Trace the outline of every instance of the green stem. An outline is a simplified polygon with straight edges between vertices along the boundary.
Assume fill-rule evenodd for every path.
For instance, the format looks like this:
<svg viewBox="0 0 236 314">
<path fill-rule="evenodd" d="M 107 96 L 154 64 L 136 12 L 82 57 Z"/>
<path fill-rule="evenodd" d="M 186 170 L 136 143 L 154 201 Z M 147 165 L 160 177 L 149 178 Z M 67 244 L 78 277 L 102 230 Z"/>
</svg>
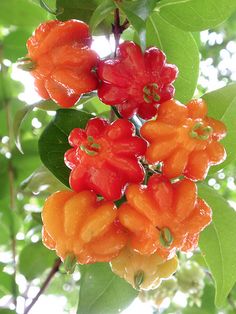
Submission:
<svg viewBox="0 0 236 314">
<path fill-rule="evenodd" d="M 45 2 L 44 0 L 39 0 L 40 6 L 48 12 L 53 15 L 58 15 L 63 13 L 64 9 L 62 8 L 56 9 L 54 10 L 49 7 Z"/>
<path fill-rule="evenodd" d="M 121 118 L 122 120 L 122 117 L 119 113 L 115 106 L 111 106 L 111 110 L 114 112 L 117 117 L 117 118 Z"/>
<path fill-rule="evenodd" d="M 0 49 L 0 67 L 1 65 L 0 74 L 3 84 L 2 83 L 3 100 L 3 107 L 5 108 L 8 136 L 9 137 L 8 148 L 9 153 L 11 153 L 14 146 L 14 140 L 12 124 L 11 119 L 10 102 L 6 93 L 4 86 L 4 75 L 7 70 L 6 66 L 2 63 L 2 55 L 3 47 L 1 44 Z M 11 217 L 10 229 L 11 241 L 12 258 L 13 264 L 13 279 L 12 288 L 13 302 L 16 309 L 17 305 L 17 295 L 16 274 L 17 270 L 16 257 L 16 249 L 15 226 L 14 217 L 12 214 Z M 16 196 L 14 184 L 14 171 L 12 161 L 12 155 L 8 160 L 8 172 L 9 184 L 10 206 L 10 210 L 14 211 L 16 207 Z"/>
</svg>

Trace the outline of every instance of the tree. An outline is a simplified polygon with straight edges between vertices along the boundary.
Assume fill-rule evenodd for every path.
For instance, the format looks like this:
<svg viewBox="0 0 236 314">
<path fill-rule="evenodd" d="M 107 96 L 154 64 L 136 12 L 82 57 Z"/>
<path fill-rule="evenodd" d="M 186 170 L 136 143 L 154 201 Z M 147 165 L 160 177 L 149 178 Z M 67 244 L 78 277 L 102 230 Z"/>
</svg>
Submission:
<svg viewBox="0 0 236 314">
<path fill-rule="evenodd" d="M 231 206 L 235 198 L 234 181 L 236 150 L 235 146 L 236 106 L 236 86 L 233 82 L 233 66 L 225 69 L 219 67 L 217 71 L 218 79 L 223 87 L 213 91 L 208 90 L 207 84 L 203 85 L 204 69 L 200 67 L 200 61 L 212 58 L 212 65 L 216 68 L 221 60 L 222 52 L 231 41 L 231 50 L 227 53 L 234 55 L 232 43 L 235 39 L 235 18 L 236 6 L 235 1 L 153 0 L 92 1 L 42 0 L 9 0 L 0 2 L 0 166 L 1 179 L 0 200 L 0 245 L 1 249 L 0 264 L 0 313 L 27 313 L 36 307 L 42 296 L 65 296 L 64 312 L 115 314 L 125 309 L 137 297 L 144 301 L 153 300 L 153 312 L 160 310 L 161 313 L 234 313 L 236 309 L 236 263 L 235 240 L 236 214 Z M 166 55 L 168 63 L 176 64 L 180 73 L 175 83 L 175 98 L 185 104 L 195 97 L 202 97 L 208 104 L 208 115 L 225 123 L 227 130 L 227 136 L 222 142 L 227 150 L 227 158 L 222 164 L 212 167 L 205 182 L 198 182 L 199 196 L 209 204 L 213 211 L 213 221 L 201 234 L 198 248 L 190 255 L 178 252 L 180 266 L 175 275 L 161 284 L 157 289 L 140 293 L 112 272 L 108 263 L 97 263 L 77 266 L 73 275 L 65 274 L 68 269 L 54 253 L 43 246 L 41 232 L 42 226 L 41 211 L 47 197 L 59 190 L 71 189 L 68 182 L 70 169 L 65 166 L 63 160 L 64 153 L 70 148 L 67 138 L 71 130 L 75 127 L 84 128 L 88 120 L 95 115 L 113 121 L 121 116 L 113 106 L 106 105 L 99 100 L 96 91 L 83 94 L 73 109 L 62 109 L 52 100 L 44 100 L 28 105 L 20 96 L 24 88 L 22 83 L 13 79 L 17 60 L 27 54 L 25 43 L 39 24 L 52 19 L 63 21 L 75 19 L 88 23 L 93 36 L 104 36 L 103 41 L 114 39 L 114 51 L 109 51 L 109 59 L 113 57 L 121 40 L 131 40 L 141 46 L 143 51 L 148 47 L 153 46 L 162 49 Z M 179 291 L 183 291 L 188 306 L 184 308 L 175 302 Z M 137 115 L 131 118 L 138 132 L 144 121 Z M 160 170 L 146 165 L 145 171 L 149 175 Z M 208 39 L 204 43 L 200 36 L 200 32 L 208 30 Z M 119 207 L 126 200 L 122 198 L 115 203 Z M 165 307 L 163 300 L 170 300 L 169 306 Z M 221 34 L 221 39 L 217 40 L 217 34 Z M 47 307 L 47 299 L 42 299 Z M 26 60 L 19 61 L 25 65 Z"/>
</svg>

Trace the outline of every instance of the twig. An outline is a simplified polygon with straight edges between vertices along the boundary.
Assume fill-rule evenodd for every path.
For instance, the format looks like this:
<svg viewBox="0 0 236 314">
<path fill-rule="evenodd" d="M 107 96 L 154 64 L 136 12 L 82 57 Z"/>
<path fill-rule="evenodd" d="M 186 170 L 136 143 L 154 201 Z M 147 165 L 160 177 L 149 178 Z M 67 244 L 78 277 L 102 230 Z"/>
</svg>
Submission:
<svg viewBox="0 0 236 314">
<path fill-rule="evenodd" d="M 50 272 L 44 282 L 38 293 L 34 298 L 27 308 L 25 309 L 24 314 L 27 314 L 35 304 L 38 300 L 47 287 L 51 280 L 58 271 L 61 264 L 62 263 L 60 259 L 57 259 L 54 264 Z"/>
<path fill-rule="evenodd" d="M 15 233 L 14 220 L 14 216 L 11 216 L 11 223 L 10 227 L 11 237 L 12 257 L 13 263 L 13 277 L 12 286 L 13 302 L 16 309 L 17 303 L 17 296 L 16 273 L 16 244 Z M 11 120 L 10 103 L 6 96 L 5 90 L 3 88 L 3 97 L 4 107 L 6 111 L 6 117 L 8 136 L 9 136 L 8 151 L 11 153 L 13 146 L 14 140 Z M 10 204 L 10 208 L 13 212 L 15 210 L 16 202 L 15 203 L 16 195 L 14 185 L 14 171 L 11 156 L 8 161 L 8 172 L 9 184 Z M 3 80 L 4 78 L 4 71 L 8 68 L 3 64 L 2 59 L 2 46 L 0 46 L 0 59 L 1 65 L 0 74 L 2 77 Z"/>
<path fill-rule="evenodd" d="M 117 53 L 117 49 L 119 45 L 121 35 L 124 31 L 126 29 L 129 27 L 129 21 L 126 19 L 123 24 L 120 24 L 120 13 L 118 8 L 117 7 L 114 11 L 114 24 L 112 24 L 112 33 L 114 34 L 115 44 L 115 48 L 114 55 L 115 57 Z"/>
</svg>

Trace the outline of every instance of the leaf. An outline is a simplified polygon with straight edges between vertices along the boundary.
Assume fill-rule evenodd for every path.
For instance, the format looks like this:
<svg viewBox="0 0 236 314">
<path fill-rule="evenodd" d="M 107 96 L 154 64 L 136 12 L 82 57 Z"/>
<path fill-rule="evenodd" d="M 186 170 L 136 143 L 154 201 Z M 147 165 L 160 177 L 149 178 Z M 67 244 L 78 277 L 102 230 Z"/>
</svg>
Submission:
<svg viewBox="0 0 236 314">
<path fill-rule="evenodd" d="M 4 155 L 0 154 L 0 178 L 7 178 L 8 176 L 8 167 L 9 161 Z M 2 199 L 7 192 L 9 192 L 8 182 L 5 182 L 5 184 L 1 186 L 0 193 L 0 200 Z"/>
<path fill-rule="evenodd" d="M 63 9 L 63 13 L 58 16 L 58 19 L 63 21 L 74 18 L 77 19 L 81 20 L 85 22 L 88 22 L 93 12 L 96 8 L 97 5 L 96 0 L 86 1 L 88 0 L 69 0 L 71 1 L 65 0 L 57 0 L 56 3 L 57 10 L 62 9 Z"/>
<path fill-rule="evenodd" d="M 5 107 L 10 101 L 13 102 L 21 103 L 17 98 L 19 93 L 23 91 L 24 90 L 24 86 L 18 81 L 13 80 L 10 75 L 10 69 L 3 66 L 3 70 L 1 71 L 0 72 L 0 110 L 5 108 Z M 15 108 L 11 108 L 13 113 Z"/>
<path fill-rule="evenodd" d="M 51 194 L 59 190 L 65 189 L 64 185 L 54 176 L 52 174 L 46 167 L 42 166 L 35 171 L 27 178 L 21 183 L 21 189 L 27 190 L 35 194 L 40 195 L 40 192 L 46 191 Z"/>
<path fill-rule="evenodd" d="M 36 242 L 38 243 L 31 243 L 24 247 L 22 251 L 21 252 L 19 259 L 19 267 L 20 273 L 24 275 L 26 279 L 30 281 L 37 277 L 42 275 L 43 272 L 47 269 L 52 267 L 54 262 L 56 258 L 55 253 L 47 249 L 43 246 L 41 242 Z"/>
<path fill-rule="evenodd" d="M 77 311 L 78 314 L 115 314 L 119 313 L 123 310 L 136 298 L 138 293 L 125 281 L 114 274 L 111 270 L 108 263 L 95 263 L 97 264 L 88 265 L 81 267 L 81 275 L 80 286 L 79 303 Z"/>
<path fill-rule="evenodd" d="M 81 20 L 89 24 L 91 18 L 92 18 L 93 14 L 99 5 L 100 6 L 104 1 L 102 0 L 69 0 L 71 1 L 65 0 L 57 0 L 56 3 L 57 10 L 63 10 L 63 13 L 57 16 L 58 19 L 64 21 L 71 19 L 76 19 Z M 102 30 L 102 33 L 104 36 L 104 32 L 111 32 L 112 28 L 111 29 L 111 24 L 113 20 L 113 16 L 111 16 L 111 19 L 106 19 L 104 22 L 103 20 L 107 17 L 105 16 L 100 16 L 100 19 L 97 15 L 97 18 L 100 20 L 99 25 L 99 30 Z M 97 23 L 96 32 L 97 34 L 98 29 L 98 25 Z M 101 25 L 100 22 L 103 21 L 103 23 Z M 104 10 L 101 12 L 104 13 Z M 106 2 L 109 6 L 108 2 Z"/>
<path fill-rule="evenodd" d="M 78 303 L 79 286 L 78 282 L 74 280 L 74 276 L 70 276 L 70 275 L 66 276 L 60 273 L 57 273 L 54 277 L 50 284 L 47 288 L 44 294 L 48 295 L 59 296 L 59 297 L 63 295 L 67 300 L 67 308 L 69 307 L 74 309 L 75 307 Z M 80 274 L 76 273 L 74 274 L 78 275 Z M 63 269 L 62 267 L 62 271 L 63 273 Z M 75 311 L 72 312 L 75 313 Z"/>
<path fill-rule="evenodd" d="M 203 31 L 201 30 L 212 28 L 225 21 L 236 9 L 236 4 L 235 0 L 196 0 L 165 0 L 157 3 L 157 9 L 162 17 L 168 22 L 172 24 L 177 27 L 187 31 Z"/>
<path fill-rule="evenodd" d="M 201 306 L 199 307 L 195 305 L 191 307 L 188 307 L 183 310 L 182 314 L 217 314 L 218 312 L 214 304 L 214 286 L 211 284 L 206 284 L 204 288 L 203 295 L 201 299 Z"/>
<path fill-rule="evenodd" d="M 33 3 L 27 0 L 6 0 L 0 2 L 0 20 L 2 25 L 6 26 L 15 25 L 21 27 L 32 27 L 32 31 L 36 27 L 42 22 L 47 19 L 47 13 L 39 7 Z"/>
<path fill-rule="evenodd" d="M 32 174 L 33 171 L 38 168 L 41 164 L 40 159 L 38 153 L 37 140 L 35 139 L 31 139 L 29 140 L 25 140 L 22 142 L 22 146 L 24 151 L 24 155 L 23 155 L 15 148 L 13 149 L 12 154 L 12 162 L 15 174 L 14 178 L 16 183 L 16 184 L 20 184 L 25 178 Z"/>
<path fill-rule="evenodd" d="M 16 312 L 12 310 L 8 309 L 0 308 L 0 314 L 15 314 Z"/>
<path fill-rule="evenodd" d="M 44 101 L 44 100 L 31 105 L 27 105 L 19 109 L 16 113 L 14 117 L 13 126 L 13 131 L 15 139 L 15 142 L 16 146 L 21 153 L 23 153 L 22 147 L 21 144 L 20 133 L 22 125 L 24 121 L 32 110 L 37 107 L 37 108 L 47 110 L 54 110 L 58 108 L 58 107 L 52 100 L 48 100 Z"/>
<path fill-rule="evenodd" d="M 44 0 L 49 7 L 53 9 L 55 9 L 56 4 L 56 0 Z M 41 7 L 40 2 L 40 0 L 31 0 L 31 1 Z"/>
<path fill-rule="evenodd" d="M 106 118 L 109 118 L 109 115 L 111 110 L 111 106 L 107 105 L 100 101 L 98 97 L 94 97 L 94 98 L 90 100 L 83 106 L 83 110 L 90 113 L 95 114 L 98 116 L 102 116 Z"/>
<path fill-rule="evenodd" d="M 212 208 L 213 212 L 213 221 L 201 234 L 199 245 L 204 258 L 211 272 L 215 282 L 216 288 L 215 304 L 218 308 L 223 305 L 226 298 L 236 281 L 236 232 L 235 234 L 236 226 L 236 213 L 229 205 L 225 199 L 218 195 L 216 191 L 209 187 L 203 184 L 199 184 L 199 196 L 205 200 Z"/>
<path fill-rule="evenodd" d="M 175 83 L 176 92 L 175 97 L 179 100 L 184 103 L 190 100 L 194 93 L 197 83 L 199 71 L 199 54 L 197 46 L 195 41 L 191 33 L 185 32 L 173 26 L 168 23 L 157 13 L 153 13 L 147 21 L 147 46 L 156 46 L 165 52 L 167 59 L 169 63 L 173 63 L 177 65 L 179 69 L 179 73 L 178 78 Z"/>
<path fill-rule="evenodd" d="M 110 11 L 113 11 L 115 7 L 114 1 L 112 0 L 105 0 L 95 9 L 90 19 L 89 23 L 92 33 L 96 30 L 97 26 L 112 12 Z"/>
<path fill-rule="evenodd" d="M 140 39 L 140 44 L 141 44 L 143 48 L 145 48 L 146 38 L 146 28 L 145 30 L 146 21 L 149 16 L 154 9 L 156 4 L 156 0 L 135 0 L 133 1 L 117 1 L 116 4 L 119 9 L 125 14 L 131 25 L 132 25 L 139 35 Z"/>
<path fill-rule="evenodd" d="M 7 194 L 3 196 L 5 197 L 0 197 L 0 231 L 1 229 L 0 236 L 0 244 L 3 245 L 9 245 L 10 240 L 18 233 L 22 224 L 22 220 L 21 217 L 17 211 L 13 210 L 12 210 L 11 206 L 10 193 L 9 194 L 10 189 L 8 177 L 9 176 L 8 171 L 8 164 L 6 165 L 1 164 L 2 167 L 3 165 L 3 172 L 4 170 L 4 166 L 6 166 L 4 174 L 4 185 L 6 185 L 8 189 Z"/>
<path fill-rule="evenodd" d="M 10 35 L 5 36 L 3 40 L 3 57 L 12 61 L 12 62 L 16 62 L 17 59 L 22 56 L 25 56 L 27 52 L 26 46 L 26 42 L 29 37 L 30 37 L 32 32 L 30 30 L 24 29 L 18 29 L 8 34 Z"/>
<path fill-rule="evenodd" d="M 4 272 L 1 272 L 0 275 L 0 298 L 7 295 L 12 295 L 13 281 L 14 280 L 12 275 L 9 274 Z"/>
<path fill-rule="evenodd" d="M 227 128 L 227 136 L 222 140 L 222 144 L 225 146 L 227 153 L 227 158 L 224 163 L 220 164 L 221 165 L 211 167 L 211 173 L 215 172 L 223 168 L 230 163 L 236 159 L 236 144 L 235 146 L 236 138 L 236 83 L 232 84 L 204 95 L 201 97 L 207 102 L 208 108 L 208 114 L 209 116 L 224 122 Z"/>
<path fill-rule="evenodd" d="M 10 241 L 10 230 L 8 225 L 3 221 L 2 220 L 5 210 L 4 212 L 1 208 L 0 215 L 0 227 L 1 231 L 0 236 L 0 245 L 9 245 Z M 2 208 L 2 205 L 1 206 Z"/>
<path fill-rule="evenodd" d="M 64 155 L 67 150 L 71 147 L 68 142 L 68 137 L 71 130 L 75 128 L 84 128 L 86 125 L 88 120 L 93 117 L 93 116 L 85 112 L 72 109 L 58 109 L 55 117 L 51 123 L 46 127 L 44 131 L 41 135 L 39 141 L 39 151 L 40 157 L 44 165 L 64 184 L 69 187 L 69 178 L 70 170 L 65 166 L 64 161 Z"/>
</svg>

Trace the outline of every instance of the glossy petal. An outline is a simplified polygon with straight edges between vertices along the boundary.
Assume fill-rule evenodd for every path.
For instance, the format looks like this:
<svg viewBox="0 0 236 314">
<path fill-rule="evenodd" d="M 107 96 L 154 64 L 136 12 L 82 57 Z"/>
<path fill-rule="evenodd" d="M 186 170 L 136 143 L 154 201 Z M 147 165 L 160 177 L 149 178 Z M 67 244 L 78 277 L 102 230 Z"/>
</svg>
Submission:
<svg viewBox="0 0 236 314">
<path fill-rule="evenodd" d="M 126 185 L 130 183 L 139 183 L 143 181 L 144 177 L 144 170 L 138 159 L 144 155 L 147 147 L 146 142 L 139 137 L 135 136 L 134 126 L 130 121 L 119 119 L 110 124 L 106 120 L 99 118 L 93 118 L 88 122 L 85 130 L 79 129 L 74 129 L 69 136 L 69 143 L 77 149 L 69 149 L 65 155 L 65 160 L 68 167 L 73 169 L 70 175 L 70 182 L 71 188 L 77 191 L 84 189 L 92 190 L 106 199 L 111 200 L 115 200 L 120 199 L 124 192 Z"/>
<path fill-rule="evenodd" d="M 101 79 L 105 82 L 110 84 L 114 84 L 120 87 L 124 87 L 124 88 L 131 85 L 133 83 L 132 82 L 130 75 L 132 74 L 127 72 L 125 67 L 122 67 L 122 65 L 119 60 L 112 61 L 108 60 L 109 61 L 100 61 L 97 72 L 100 79 Z"/>
<path fill-rule="evenodd" d="M 108 123 L 105 119 L 97 118 L 93 118 L 88 121 L 86 128 L 86 132 L 89 136 L 93 136 L 96 137 L 103 134 L 103 133 L 108 125 Z"/>
<path fill-rule="evenodd" d="M 114 59 L 109 59 L 100 63 L 98 71 L 98 76 L 102 82 L 98 90 L 99 98 L 105 103 L 111 105 L 117 105 L 118 112 L 125 118 L 129 118 L 137 113 L 142 119 L 149 119 L 156 115 L 157 111 L 157 105 L 162 102 L 171 99 L 174 94 L 174 88 L 170 83 L 174 81 L 178 72 L 177 68 L 173 65 L 167 64 L 165 56 L 163 52 L 157 48 L 151 46 L 144 54 L 140 47 L 133 42 L 127 41 L 119 45 L 117 52 L 117 57 Z"/>
<path fill-rule="evenodd" d="M 100 100 L 109 105 L 115 105 L 121 103 L 126 100 L 128 96 L 127 89 L 118 87 L 107 83 L 103 82 L 98 89 L 98 96 L 100 99 Z"/>
<path fill-rule="evenodd" d="M 135 128 L 133 124 L 129 121 L 124 119 L 117 119 L 107 128 L 106 135 L 112 140 L 128 140 L 126 139 L 135 135 Z"/>
<path fill-rule="evenodd" d="M 143 168 L 139 162 L 134 158 L 124 158 L 116 156 L 115 156 L 107 161 L 111 167 L 116 169 L 116 173 L 120 175 L 120 176 L 124 175 L 125 176 L 127 181 L 129 182 L 136 183 L 140 183 L 143 181 L 144 177 L 144 172 Z"/>
</svg>

